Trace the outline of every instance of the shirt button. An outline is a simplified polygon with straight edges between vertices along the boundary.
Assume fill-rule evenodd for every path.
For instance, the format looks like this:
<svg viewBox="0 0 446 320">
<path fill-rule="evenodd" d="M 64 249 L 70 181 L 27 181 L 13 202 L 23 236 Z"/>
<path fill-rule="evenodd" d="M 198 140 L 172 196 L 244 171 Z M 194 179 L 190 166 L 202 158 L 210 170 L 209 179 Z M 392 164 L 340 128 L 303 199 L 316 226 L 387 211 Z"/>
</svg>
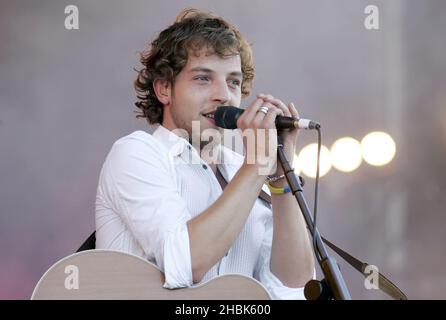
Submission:
<svg viewBox="0 0 446 320">
<path fill-rule="evenodd" d="M 205 169 L 209 168 L 204 164 L 202 164 L 203 169 L 207 170 Z"/>
<path fill-rule="evenodd" d="M 189 145 L 186 147 L 190 150 L 191 150 L 191 146 Z"/>
</svg>

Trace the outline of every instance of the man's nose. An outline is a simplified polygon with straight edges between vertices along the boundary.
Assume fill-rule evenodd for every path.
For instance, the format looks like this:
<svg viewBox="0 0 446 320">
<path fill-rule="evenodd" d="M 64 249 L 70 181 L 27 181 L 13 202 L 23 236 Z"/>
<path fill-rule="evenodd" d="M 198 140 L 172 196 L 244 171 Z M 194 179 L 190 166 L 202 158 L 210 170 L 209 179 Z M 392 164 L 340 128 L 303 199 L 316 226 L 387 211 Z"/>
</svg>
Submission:
<svg viewBox="0 0 446 320">
<path fill-rule="evenodd" d="M 228 103 L 230 99 L 230 91 L 228 85 L 225 81 L 218 81 L 220 82 L 216 83 L 214 88 L 213 95 L 213 100 L 220 103 L 220 104 L 224 105 Z"/>
</svg>

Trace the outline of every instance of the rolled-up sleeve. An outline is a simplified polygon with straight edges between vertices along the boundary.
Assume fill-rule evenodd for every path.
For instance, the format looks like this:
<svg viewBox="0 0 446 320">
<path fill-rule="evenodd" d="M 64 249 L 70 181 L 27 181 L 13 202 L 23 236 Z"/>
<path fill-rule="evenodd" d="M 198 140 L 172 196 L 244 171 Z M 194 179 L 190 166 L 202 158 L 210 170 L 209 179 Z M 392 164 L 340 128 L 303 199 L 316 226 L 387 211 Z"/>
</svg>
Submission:
<svg viewBox="0 0 446 320">
<path fill-rule="evenodd" d="M 258 279 L 267 289 L 273 299 L 294 300 L 305 300 L 304 287 L 298 288 L 293 288 L 285 286 L 272 272 L 270 267 L 273 229 L 273 220 L 271 214 L 267 219 L 265 229 L 265 235 L 262 244 L 258 261 L 257 263 L 255 275 Z M 314 269 L 313 278 L 314 279 L 316 275 L 316 271 Z"/>
<path fill-rule="evenodd" d="M 113 209 L 119 216 L 130 231 L 149 259 L 155 262 L 158 267 L 164 272 L 165 278 L 164 287 L 169 288 L 183 287 L 192 285 L 192 272 L 187 222 L 191 216 L 188 210 L 184 199 L 179 195 L 168 157 L 159 144 L 154 141 L 150 143 L 136 139 L 128 139 L 124 141 L 115 143 L 104 164 L 102 172 L 103 185 L 107 186 Z"/>
</svg>

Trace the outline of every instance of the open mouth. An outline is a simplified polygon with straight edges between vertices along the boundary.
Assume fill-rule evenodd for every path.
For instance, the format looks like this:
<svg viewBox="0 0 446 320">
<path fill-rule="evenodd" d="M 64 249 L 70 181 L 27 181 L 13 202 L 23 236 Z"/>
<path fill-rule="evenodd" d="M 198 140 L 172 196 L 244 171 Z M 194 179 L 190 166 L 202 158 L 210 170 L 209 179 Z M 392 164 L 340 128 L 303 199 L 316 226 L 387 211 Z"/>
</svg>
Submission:
<svg viewBox="0 0 446 320">
<path fill-rule="evenodd" d="M 215 111 L 213 111 L 208 113 L 202 114 L 202 115 L 207 118 L 212 119 L 214 119 L 214 115 Z"/>
<path fill-rule="evenodd" d="M 214 111 L 206 113 L 203 113 L 202 116 L 206 118 L 207 118 L 208 121 L 213 125 L 215 125 L 215 121 L 214 117 L 215 109 Z"/>
</svg>

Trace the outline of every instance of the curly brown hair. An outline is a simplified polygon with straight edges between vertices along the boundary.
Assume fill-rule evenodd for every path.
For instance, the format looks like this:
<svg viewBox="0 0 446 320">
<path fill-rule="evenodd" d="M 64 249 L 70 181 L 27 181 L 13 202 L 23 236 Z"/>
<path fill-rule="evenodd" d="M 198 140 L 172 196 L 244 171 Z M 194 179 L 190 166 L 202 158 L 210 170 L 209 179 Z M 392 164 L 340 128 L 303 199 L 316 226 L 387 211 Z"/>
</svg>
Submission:
<svg viewBox="0 0 446 320">
<path fill-rule="evenodd" d="M 173 24 L 161 32 L 158 37 L 151 44 L 151 48 L 140 53 L 140 60 L 145 68 L 137 70 L 138 74 L 134 84 L 138 100 L 135 104 L 138 109 L 136 118 L 146 118 L 150 124 L 163 123 L 163 105 L 157 98 L 153 88 L 154 81 L 160 79 L 173 84 L 175 77 L 179 74 L 186 64 L 190 53 L 198 55 L 202 48 L 206 48 L 210 54 L 216 54 L 221 57 L 240 55 L 243 78 L 241 86 L 241 92 L 243 98 L 250 94 L 254 77 L 254 71 L 251 47 L 246 40 L 236 28 L 221 18 L 210 13 L 206 13 L 195 9 L 184 9 L 177 17 Z"/>
</svg>

